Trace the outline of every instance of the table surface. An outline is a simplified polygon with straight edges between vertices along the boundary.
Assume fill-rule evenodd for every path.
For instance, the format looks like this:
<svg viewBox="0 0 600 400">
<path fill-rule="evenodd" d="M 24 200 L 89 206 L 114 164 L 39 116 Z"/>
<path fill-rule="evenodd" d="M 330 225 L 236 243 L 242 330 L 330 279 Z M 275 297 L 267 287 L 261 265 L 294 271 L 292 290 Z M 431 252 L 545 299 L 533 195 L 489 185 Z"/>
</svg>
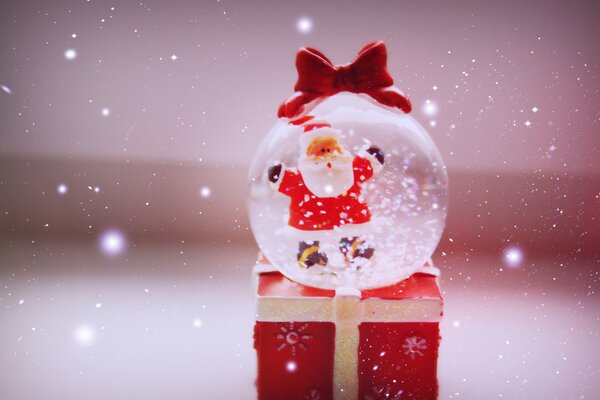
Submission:
<svg viewBox="0 0 600 400">
<path fill-rule="evenodd" d="M 4 238 L 0 248 L 0 399 L 168 399 L 254 399 L 255 357 L 251 342 L 254 313 L 251 271 L 258 250 L 250 243 L 137 243 L 117 258 L 103 255 L 94 244 L 71 241 L 36 242 Z M 435 259 L 442 272 L 442 287 L 446 301 L 439 361 L 440 399 L 594 399 L 600 391 L 600 300 L 598 296 L 598 259 L 563 262 L 557 259 L 526 260 L 521 268 L 504 267 L 498 254 L 469 254 L 468 258 L 458 253 Z"/>
</svg>

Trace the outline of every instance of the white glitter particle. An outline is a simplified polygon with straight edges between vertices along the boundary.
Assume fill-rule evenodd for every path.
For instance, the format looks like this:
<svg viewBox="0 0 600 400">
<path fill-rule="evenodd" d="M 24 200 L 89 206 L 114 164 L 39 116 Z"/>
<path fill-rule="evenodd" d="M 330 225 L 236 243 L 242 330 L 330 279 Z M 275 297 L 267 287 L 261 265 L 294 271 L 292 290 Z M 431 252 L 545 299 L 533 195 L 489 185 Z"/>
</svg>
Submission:
<svg viewBox="0 0 600 400">
<path fill-rule="evenodd" d="M 202 320 L 198 319 L 195 319 L 193 322 L 193 326 L 196 328 L 201 328 L 202 326 Z"/>
<path fill-rule="evenodd" d="M 22 299 L 18 302 L 19 305 L 23 305 L 25 301 L 26 300 Z"/>
<path fill-rule="evenodd" d="M 539 109 L 538 108 L 534 106 L 531 110 L 532 112 L 537 113 L 537 112 Z"/>
<path fill-rule="evenodd" d="M 306 34 L 311 32 L 313 27 L 313 24 L 311 19 L 307 17 L 302 17 L 297 20 L 296 27 L 299 33 Z"/>
<path fill-rule="evenodd" d="M 173 62 L 174 61 L 178 59 L 178 55 L 177 57 L 174 53 L 170 58 Z"/>
<path fill-rule="evenodd" d="M 66 184 L 59 184 L 57 187 L 57 192 L 59 195 L 63 195 L 67 193 L 68 192 L 68 188 Z"/>
<path fill-rule="evenodd" d="M 73 38 L 77 38 L 77 34 L 75 33 L 74 33 L 70 36 Z"/>
<path fill-rule="evenodd" d="M 13 93 L 11 89 L 8 87 L 4 85 L 0 85 L 0 87 L 4 92 L 8 94 L 12 94 Z"/>
<path fill-rule="evenodd" d="M 109 108 L 103 108 L 101 111 L 102 116 L 107 117 L 111 114 L 111 112 Z"/>
<path fill-rule="evenodd" d="M 526 121 L 525 121 L 524 125 L 528 127 L 529 127 L 533 124 L 528 120 Z"/>
<path fill-rule="evenodd" d="M 101 236 L 100 241 L 100 245 L 102 250 L 105 254 L 112 255 L 117 255 L 123 252 L 125 248 L 126 243 L 125 238 L 122 233 L 116 230 L 111 230 L 104 232 Z"/>
<path fill-rule="evenodd" d="M 100 303 L 96 303 L 95 308 L 101 308 L 102 306 L 102 304 Z"/>
<path fill-rule="evenodd" d="M 201 197 L 206 198 L 210 197 L 211 195 L 211 190 L 210 188 L 205 186 L 206 187 L 202 187 L 199 192 Z"/>
<path fill-rule="evenodd" d="M 72 60 L 76 58 L 77 57 L 77 53 L 76 50 L 72 49 L 67 49 L 64 54 L 65 58 L 68 60 Z"/>
<path fill-rule="evenodd" d="M 453 322 L 453 327 L 457 328 L 460 327 L 460 321 L 456 320 L 454 321 Z"/>
</svg>

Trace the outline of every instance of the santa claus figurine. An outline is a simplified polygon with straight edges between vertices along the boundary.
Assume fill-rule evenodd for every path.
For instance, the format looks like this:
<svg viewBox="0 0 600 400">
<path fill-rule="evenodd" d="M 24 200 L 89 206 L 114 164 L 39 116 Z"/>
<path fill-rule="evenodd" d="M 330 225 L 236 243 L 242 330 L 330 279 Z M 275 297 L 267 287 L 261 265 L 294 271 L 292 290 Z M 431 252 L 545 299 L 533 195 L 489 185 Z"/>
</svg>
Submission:
<svg viewBox="0 0 600 400">
<path fill-rule="evenodd" d="M 362 265 L 361 261 L 370 260 L 376 250 L 368 244 L 361 233 L 368 232 L 367 226 L 371 219 L 371 214 L 365 199 L 361 194 L 362 184 L 382 169 L 384 162 L 384 154 L 381 149 L 373 145 L 363 148 L 354 158 L 340 145 L 340 134 L 327 123 L 311 121 L 303 125 L 303 132 L 300 138 L 301 153 L 297 168 L 288 168 L 282 164 L 272 165 L 268 171 L 268 178 L 273 188 L 283 194 L 290 197 L 289 228 L 300 233 L 299 237 L 306 237 L 309 231 L 315 239 L 311 241 L 300 240 L 297 256 L 299 266 L 305 268 L 317 265 L 325 266 L 328 262 L 328 256 L 319 247 L 321 234 L 339 233 L 339 249 L 345 260 L 358 268 Z"/>
</svg>

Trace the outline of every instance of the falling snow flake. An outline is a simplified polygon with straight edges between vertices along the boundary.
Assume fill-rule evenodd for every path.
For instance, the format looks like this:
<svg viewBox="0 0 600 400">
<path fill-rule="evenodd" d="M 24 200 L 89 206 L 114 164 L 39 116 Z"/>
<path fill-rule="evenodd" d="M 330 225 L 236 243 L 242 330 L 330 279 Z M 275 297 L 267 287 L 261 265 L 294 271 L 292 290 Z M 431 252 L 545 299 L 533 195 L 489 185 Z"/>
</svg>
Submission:
<svg viewBox="0 0 600 400">
<path fill-rule="evenodd" d="M 295 372 L 297 370 L 297 366 L 296 362 L 292 361 L 288 361 L 286 365 L 286 368 L 288 372 Z"/>
<path fill-rule="evenodd" d="M 57 187 L 57 192 L 59 195 L 63 195 L 67 193 L 68 192 L 68 188 L 66 184 L 59 184 Z"/>
<path fill-rule="evenodd" d="M 84 325 L 79 327 L 78 327 L 75 332 L 75 337 L 77 341 L 78 342 L 83 345 L 91 345 L 94 339 L 94 330 L 89 326 Z"/>
<path fill-rule="evenodd" d="M 67 49 L 64 54 L 64 57 L 68 60 L 73 60 L 77 57 L 77 53 L 75 49 Z"/>
<path fill-rule="evenodd" d="M 519 267 L 523 260 L 523 253 L 521 249 L 517 247 L 513 246 L 508 248 L 504 250 L 503 254 L 503 258 L 508 267 L 514 268 Z"/>
<path fill-rule="evenodd" d="M 366 400 L 400 400 L 402 396 L 403 390 L 397 390 L 392 389 L 391 385 L 386 385 L 384 386 L 376 386 L 372 387 L 368 394 L 363 398 Z"/>
<path fill-rule="evenodd" d="M 109 230 L 102 234 L 100 238 L 100 246 L 103 252 L 108 255 L 117 255 L 123 252 L 126 245 L 126 241 L 124 235 L 120 232 L 116 230 Z"/>
<path fill-rule="evenodd" d="M 307 17 L 302 17 L 297 20 L 296 27 L 298 31 L 299 32 L 305 34 L 310 33 L 312 30 L 313 24 L 311 19 Z"/>
<path fill-rule="evenodd" d="M 211 193 L 211 189 L 210 188 L 205 186 L 205 187 L 200 188 L 199 193 L 201 197 L 206 198 L 210 197 Z"/>
<path fill-rule="evenodd" d="M 436 114 L 438 109 L 437 104 L 428 99 L 424 102 L 423 108 L 423 112 L 428 116 L 432 116 Z"/>
</svg>

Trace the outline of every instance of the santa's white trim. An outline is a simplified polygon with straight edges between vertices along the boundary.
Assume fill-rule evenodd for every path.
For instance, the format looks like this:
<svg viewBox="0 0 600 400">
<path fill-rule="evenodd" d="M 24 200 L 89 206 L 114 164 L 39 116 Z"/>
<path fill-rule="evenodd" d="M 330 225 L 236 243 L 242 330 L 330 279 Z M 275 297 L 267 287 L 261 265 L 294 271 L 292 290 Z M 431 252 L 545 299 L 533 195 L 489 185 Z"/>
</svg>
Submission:
<svg viewBox="0 0 600 400">
<path fill-rule="evenodd" d="M 379 160 L 373 155 L 367 152 L 366 148 L 359 151 L 358 156 L 367 159 L 370 163 L 373 170 L 374 174 L 380 172 L 383 167 L 383 164 L 379 162 Z"/>
<path fill-rule="evenodd" d="M 283 164 L 279 164 L 281 167 L 281 169 L 276 181 L 277 182 L 273 182 L 269 180 L 270 185 L 275 191 L 279 191 L 280 186 L 284 176 L 287 169 L 285 165 Z"/>
</svg>

